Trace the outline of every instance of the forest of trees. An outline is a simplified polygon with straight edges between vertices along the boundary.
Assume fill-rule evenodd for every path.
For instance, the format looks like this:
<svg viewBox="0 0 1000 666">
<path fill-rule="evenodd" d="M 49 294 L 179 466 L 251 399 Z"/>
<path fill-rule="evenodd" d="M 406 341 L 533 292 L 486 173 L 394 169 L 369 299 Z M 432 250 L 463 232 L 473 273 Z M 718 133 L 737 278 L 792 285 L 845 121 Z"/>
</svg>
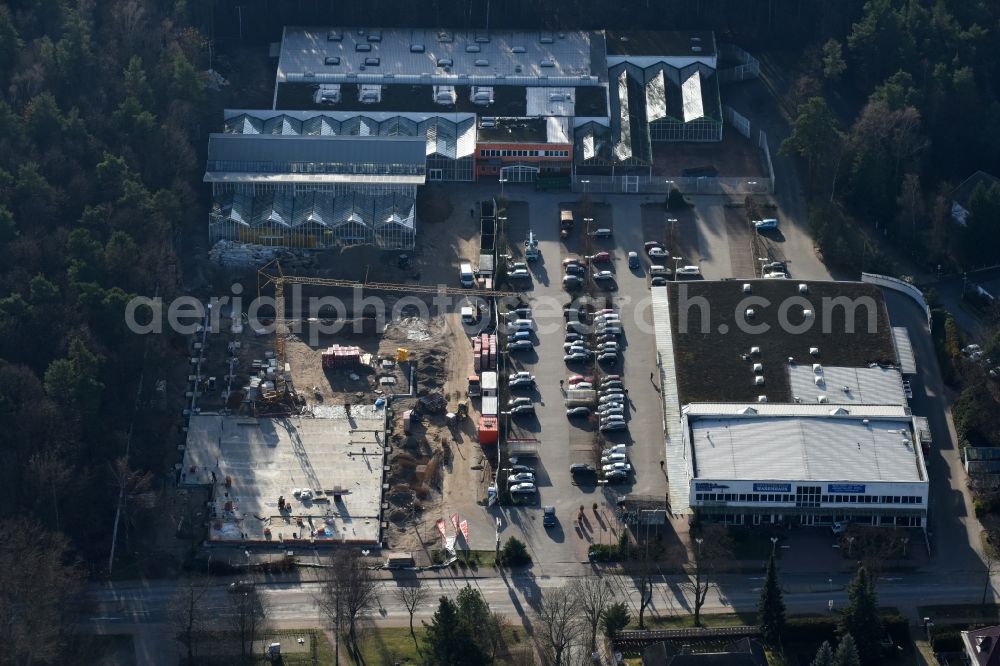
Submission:
<svg viewBox="0 0 1000 666">
<path fill-rule="evenodd" d="M 202 72 L 214 64 L 226 78 L 239 75 L 240 52 L 264 53 L 284 24 L 318 24 L 491 28 L 596 28 L 711 29 L 759 54 L 777 53 L 798 67 L 790 100 L 794 133 L 784 152 L 801 156 L 811 200 L 814 231 L 828 259 L 854 268 L 866 252 L 848 226 L 878 230 L 920 262 L 958 267 L 995 260 L 1000 249 L 1000 191 L 977 192 L 968 231 L 960 234 L 946 221 L 949 189 L 977 169 L 1000 173 L 1000 4 L 986 0 L 857 0 L 837 3 L 806 0 L 647 0 L 623 5 L 596 0 L 539 3 L 527 0 L 433 0 L 429 3 L 376 0 L 366 3 L 248 0 L 9 0 L 0 3 L 0 424 L 0 518 L 6 526 L 29 524 L 36 549 L 57 542 L 60 557 L 44 559 L 47 567 L 79 561 L 80 575 L 105 572 L 119 496 L 138 498 L 122 516 L 119 557 L 129 559 L 142 541 L 143 510 L 158 503 L 175 456 L 176 415 L 150 408 L 154 381 L 177 371 L 184 343 L 168 336 L 133 336 L 124 327 L 123 308 L 133 294 L 170 298 L 180 292 L 183 243 L 205 236 L 206 192 L 200 181 L 206 134 L 219 128 L 221 100 L 205 87 Z"/>
</svg>

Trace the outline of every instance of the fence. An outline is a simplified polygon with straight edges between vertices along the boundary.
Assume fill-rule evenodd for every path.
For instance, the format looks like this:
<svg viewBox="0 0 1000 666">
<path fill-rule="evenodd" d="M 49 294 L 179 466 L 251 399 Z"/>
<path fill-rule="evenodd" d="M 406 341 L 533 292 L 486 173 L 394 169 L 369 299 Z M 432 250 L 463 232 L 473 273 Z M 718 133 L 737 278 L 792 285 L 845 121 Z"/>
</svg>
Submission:
<svg viewBox="0 0 1000 666">
<path fill-rule="evenodd" d="M 773 182 L 767 177 L 727 177 L 709 176 L 687 177 L 648 176 L 642 175 L 608 176 L 584 175 L 574 174 L 572 178 L 572 188 L 574 192 L 597 193 L 667 194 L 672 187 L 684 194 L 699 195 L 731 195 L 764 194 L 773 192 Z"/>
<path fill-rule="evenodd" d="M 733 44 L 723 43 L 718 45 L 719 56 L 724 59 L 734 60 L 741 64 L 731 68 L 717 70 L 720 84 L 745 80 L 759 77 L 760 64 L 758 60 L 741 48 Z"/>
<path fill-rule="evenodd" d="M 931 327 L 932 319 L 930 309 L 920 289 L 909 283 L 889 276 L 867 273 L 862 272 L 862 282 L 875 285 L 886 288 L 892 289 L 910 297 L 915 300 L 920 307 L 925 311 L 928 327 Z"/>
<path fill-rule="evenodd" d="M 748 139 L 750 138 L 750 123 L 748 119 L 737 112 L 731 107 L 723 105 L 722 109 L 725 120 L 731 124 L 741 135 Z"/>
</svg>

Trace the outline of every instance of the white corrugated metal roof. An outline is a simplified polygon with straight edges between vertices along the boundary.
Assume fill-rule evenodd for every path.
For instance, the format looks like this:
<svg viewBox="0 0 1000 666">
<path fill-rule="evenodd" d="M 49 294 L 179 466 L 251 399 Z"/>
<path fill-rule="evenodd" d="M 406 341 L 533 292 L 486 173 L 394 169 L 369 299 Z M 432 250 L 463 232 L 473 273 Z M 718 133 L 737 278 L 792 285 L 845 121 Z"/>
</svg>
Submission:
<svg viewBox="0 0 1000 666">
<path fill-rule="evenodd" d="M 910 338 L 906 327 L 892 327 L 893 339 L 897 354 L 897 358 L 902 374 L 907 375 L 912 375 L 917 373 L 916 362 Z"/>
<path fill-rule="evenodd" d="M 573 142 L 570 136 L 569 118 L 563 117 L 553 117 L 551 116 L 546 118 L 546 142 L 552 144 L 568 144 Z"/>
<path fill-rule="evenodd" d="M 595 85 L 598 78 L 591 73 L 591 49 L 589 33 L 568 31 L 555 33 L 497 31 L 486 33 L 458 30 L 388 29 L 341 29 L 286 27 L 281 46 L 276 80 L 345 81 L 349 75 L 380 76 L 392 75 L 392 81 L 409 83 L 426 79 L 427 83 L 454 83 L 459 77 L 495 79 L 494 85 L 523 84 L 526 79 L 535 79 L 537 85 L 563 85 L 571 81 L 576 85 Z M 379 58 L 377 66 L 365 64 L 368 58 Z M 327 64 L 327 58 L 339 58 L 337 64 Z"/>
<path fill-rule="evenodd" d="M 820 480 L 917 482 L 925 480 L 914 446 L 914 437 L 909 420 L 871 420 L 849 417 L 792 417 L 760 416 L 729 418 L 696 418 L 689 422 L 696 463 L 696 478 L 743 480 Z"/>
<path fill-rule="evenodd" d="M 755 413 L 750 415 L 771 416 L 827 416 L 835 409 L 839 407 L 845 408 L 850 416 L 885 419 L 890 418 L 909 418 L 908 409 L 902 405 L 834 405 L 813 403 L 809 404 L 769 403 L 717 403 L 691 403 L 683 407 L 684 414 L 690 417 L 701 416 L 730 416 L 739 414 L 750 408 Z"/>
<path fill-rule="evenodd" d="M 803 403 L 818 403 L 820 395 L 824 397 L 826 404 L 871 404 L 884 405 L 893 404 L 906 405 L 906 399 L 903 392 L 901 375 L 897 369 L 876 367 L 870 368 L 860 368 L 829 366 L 821 366 L 821 372 L 815 372 L 811 364 L 797 364 L 792 366 L 787 366 L 789 374 L 791 394 Z"/>
<path fill-rule="evenodd" d="M 558 116 L 571 117 L 575 115 L 575 89 L 571 87 L 527 87 L 526 92 L 526 115 L 530 117 L 537 117 Z"/>
</svg>

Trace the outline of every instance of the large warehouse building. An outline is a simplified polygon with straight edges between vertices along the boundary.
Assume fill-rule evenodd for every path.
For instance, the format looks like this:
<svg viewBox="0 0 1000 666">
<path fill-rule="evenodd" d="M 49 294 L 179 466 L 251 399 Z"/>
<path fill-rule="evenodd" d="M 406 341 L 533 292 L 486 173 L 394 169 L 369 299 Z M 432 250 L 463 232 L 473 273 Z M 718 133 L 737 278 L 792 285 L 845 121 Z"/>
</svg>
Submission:
<svg viewBox="0 0 1000 666">
<path fill-rule="evenodd" d="M 900 360 L 901 332 L 891 328 L 880 289 L 860 283 L 760 280 L 746 283 L 735 281 L 675 283 L 654 290 L 654 312 L 663 394 L 672 509 L 679 514 L 692 512 L 702 519 L 740 525 L 774 524 L 821 525 L 848 523 L 882 526 L 925 527 L 928 503 L 928 480 L 919 421 L 910 412 L 903 386 L 903 365 L 912 365 L 912 358 Z"/>
<path fill-rule="evenodd" d="M 471 181 L 479 177 L 498 177 L 510 182 L 529 182 L 545 176 L 651 174 L 654 142 L 722 140 L 722 115 L 718 88 L 716 44 L 713 33 L 568 31 L 502 31 L 286 27 L 281 41 L 272 110 L 225 110 L 223 134 L 211 136 L 205 182 L 212 182 L 215 199 L 210 221 L 210 239 L 302 248 L 323 248 L 360 242 L 399 250 L 412 247 L 417 225 L 414 206 L 416 186 L 428 181 Z M 358 164 L 351 174 L 329 162 Z M 414 161 L 418 141 L 422 149 L 420 171 Z"/>
</svg>

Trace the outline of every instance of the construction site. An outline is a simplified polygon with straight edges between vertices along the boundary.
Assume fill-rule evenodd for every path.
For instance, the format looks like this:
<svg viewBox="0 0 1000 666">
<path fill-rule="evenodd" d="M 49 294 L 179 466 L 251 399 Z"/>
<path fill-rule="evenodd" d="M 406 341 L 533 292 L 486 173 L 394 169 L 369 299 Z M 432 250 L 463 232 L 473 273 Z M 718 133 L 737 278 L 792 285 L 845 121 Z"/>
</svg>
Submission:
<svg viewBox="0 0 1000 666">
<path fill-rule="evenodd" d="M 453 284 L 456 262 L 423 261 L 422 252 L 368 263 L 367 248 L 345 248 L 340 257 L 323 255 L 266 265 L 258 274 L 258 294 L 275 298 L 274 310 L 262 309 L 256 321 L 227 305 L 211 313 L 190 340 L 191 360 L 183 460 L 177 467 L 179 487 L 209 487 L 208 542 L 246 545 L 350 543 L 376 545 L 404 551 L 419 551 L 441 539 L 432 526 L 451 507 L 484 503 L 494 476 L 487 458 L 496 461 L 497 427 L 496 367 L 498 354 L 496 335 L 470 335 L 464 289 L 423 286 L 448 280 L 436 271 L 446 269 Z M 344 310 L 300 313 L 299 304 L 314 298 L 338 299 Z M 330 276 L 348 274 L 345 256 L 365 265 L 365 283 Z M 444 289 L 455 305 L 437 313 L 429 308 L 432 298 Z M 465 248 L 449 247 L 450 253 L 477 256 L 481 239 L 473 233 Z M 380 302 L 377 309 L 367 300 L 357 309 L 355 295 Z M 413 299 L 427 302 L 429 318 Z M 490 322 L 490 313 L 483 312 L 472 317 Z M 422 284 L 406 284 L 416 274 Z M 489 288 L 475 294 L 490 296 Z"/>
</svg>

